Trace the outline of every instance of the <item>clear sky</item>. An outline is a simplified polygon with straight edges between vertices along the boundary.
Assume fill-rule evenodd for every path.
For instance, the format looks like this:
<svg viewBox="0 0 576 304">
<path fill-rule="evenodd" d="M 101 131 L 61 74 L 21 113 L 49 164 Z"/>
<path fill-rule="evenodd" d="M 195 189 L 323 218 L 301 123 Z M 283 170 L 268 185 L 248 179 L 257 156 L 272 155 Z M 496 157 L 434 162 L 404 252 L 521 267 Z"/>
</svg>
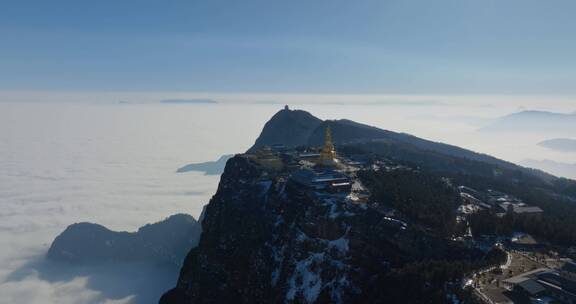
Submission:
<svg viewBox="0 0 576 304">
<path fill-rule="evenodd" d="M 0 0 L 0 90 L 75 90 L 106 91 L 170 90 L 228 92 L 346 93 L 456 94 L 576 94 L 576 1 L 570 0 L 312 0 L 131 0 Z"/>
</svg>

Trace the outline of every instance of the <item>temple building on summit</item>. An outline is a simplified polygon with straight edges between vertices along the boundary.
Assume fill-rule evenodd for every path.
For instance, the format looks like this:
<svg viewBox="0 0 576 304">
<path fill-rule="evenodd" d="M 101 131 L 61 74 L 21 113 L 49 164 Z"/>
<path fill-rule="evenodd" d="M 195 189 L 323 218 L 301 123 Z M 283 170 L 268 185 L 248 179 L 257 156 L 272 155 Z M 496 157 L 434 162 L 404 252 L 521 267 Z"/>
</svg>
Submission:
<svg viewBox="0 0 576 304">
<path fill-rule="evenodd" d="M 311 147 L 307 146 L 293 147 L 289 147 L 274 144 L 269 146 L 263 146 L 251 153 L 244 154 L 244 156 L 263 169 L 264 174 L 262 178 L 266 179 L 275 178 L 283 179 L 287 181 L 286 187 L 300 193 L 330 195 L 346 196 L 352 192 L 353 179 L 346 174 L 347 162 L 345 158 L 340 160 L 337 155 L 330 126 L 326 125 L 324 129 L 324 140 L 322 146 Z"/>
<path fill-rule="evenodd" d="M 303 152 L 287 148 L 282 145 L 264 146 L 260 148 L 254 153 L 250 155 L 250 158 L 260 165 L 267 169 L 275 171 L 282 171 L 286 166 L 285 162 L 291 159 L 295 161 L 306 161 L 317 166 L 327 168 L 334 168 L 340 165 L 336 152 L 332 137 L 331 129 L 328 125 L 325 129 L 324 142 L 322 146 L 318 148 L 308 148 L 308 150 Z"/>
<path fill-rule="evenodd" d="M 320 156 L 318 162 L 319 165 L 326 166 L 335 166 L 338 162 L 336 157 L 336 153 L 332 138 L 331 130 L 329 126 L 326 126 L 325 133 L 324 144 L 320 152 Z"/>
<path fill-rule="evenodd" d="M 264 146 L 258 150 L 252 158 L 256 163 L 267 169 L 275 171 L 279 171 L 283 169 L 284 165 L 280 157 L 276 151 L 273 151 L 269 146 Z"/>
</svg>

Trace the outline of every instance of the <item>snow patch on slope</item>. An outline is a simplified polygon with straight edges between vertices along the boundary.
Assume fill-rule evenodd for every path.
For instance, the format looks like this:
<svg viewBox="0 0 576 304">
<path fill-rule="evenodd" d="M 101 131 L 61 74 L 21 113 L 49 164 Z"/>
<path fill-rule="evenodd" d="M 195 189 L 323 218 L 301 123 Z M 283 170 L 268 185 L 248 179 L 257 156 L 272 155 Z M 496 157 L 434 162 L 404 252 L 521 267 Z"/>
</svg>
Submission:
<svg viewBox="0 0 576 304">
<path fill-rule="evenodd" d="M 290 287 L 286 295 L 286 301 L 294 301 L 297 295 L 302 295 L 306 303 L 313 303 L 317 299 L 322 287 L 321 273 L 317 271 L 320 269 L 320 265 L 324 259 L 324 253 L 315 253 L 307 258 L 296 263 L 293 275 L 288 282 Z"/>
</svg>

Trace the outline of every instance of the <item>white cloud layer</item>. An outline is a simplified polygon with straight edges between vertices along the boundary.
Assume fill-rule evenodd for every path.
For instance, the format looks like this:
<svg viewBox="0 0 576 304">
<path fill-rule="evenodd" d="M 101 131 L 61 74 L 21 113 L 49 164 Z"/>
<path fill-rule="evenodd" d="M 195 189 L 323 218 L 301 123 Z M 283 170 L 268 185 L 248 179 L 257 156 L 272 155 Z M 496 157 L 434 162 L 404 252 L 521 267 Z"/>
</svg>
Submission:
<svg viewBox="0 0 576 304">
<path fill-rule="evenodd" d="M 18 303 L 41 304 L 51 303 L 70 304 L 95 304 L 99 303 L 116 304 L 132 303 L 133 296 L 115 300 L 106 299 L 100 292 L 88 289 L 86 285 L 88 278 L 77 277 L 67 282 L 58 282 L 52 283 L 38 279 L 38 277 L 33 275 L 28 277 L 21 281 L 9 282 L 0 285 L 0 295 L 2 295 L 0 303 Z"/>
</svg>

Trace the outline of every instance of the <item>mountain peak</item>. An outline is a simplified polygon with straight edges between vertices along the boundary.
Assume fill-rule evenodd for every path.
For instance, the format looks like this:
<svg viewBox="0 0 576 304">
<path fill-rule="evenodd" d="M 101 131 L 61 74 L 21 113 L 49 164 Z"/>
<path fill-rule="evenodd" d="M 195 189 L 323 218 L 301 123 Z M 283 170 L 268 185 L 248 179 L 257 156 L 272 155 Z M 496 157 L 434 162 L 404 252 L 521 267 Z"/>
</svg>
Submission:
<svg viewBox="0 0 576 304">
<path fill-rule="evenodd" d="M 334 143 L 338 145 L 367 143 L 377 141 L 386 143 L 396 149 L 413 149 L 424 150 L 473 160 L 482 161 L 504 167 L 515 167 L 514 165 L 487 155 L 481 154 L 446 144 L 426 140 L 409 134 L 399 133 L 352 121 L 347 119 L 331 120 L 324 121 L 303 110 L 295 110 L 285 107 L 274 115 L 265 125 L 260 135 L 253 146 L 247 151 L 251 153 L 264 146 L 282 145 L 287 148 L 292 148 L 306 146 L 320 146 L 323 141 L 325 127 L 329 124 L 331 128 Z"/>
<path fill-rule="evenodd" d="M 309 135 L 322 123 L 322 120 L 303 110 L 292 110 L 286 105 L 283 110 L 278 111 L 265 125 L 260 135 L 253 146 L 249 150 L 250 153 L 263 146 L 278 144 L 282 144 L 288 147 L 297 147 L 307 144 Z"/>
</svg>

